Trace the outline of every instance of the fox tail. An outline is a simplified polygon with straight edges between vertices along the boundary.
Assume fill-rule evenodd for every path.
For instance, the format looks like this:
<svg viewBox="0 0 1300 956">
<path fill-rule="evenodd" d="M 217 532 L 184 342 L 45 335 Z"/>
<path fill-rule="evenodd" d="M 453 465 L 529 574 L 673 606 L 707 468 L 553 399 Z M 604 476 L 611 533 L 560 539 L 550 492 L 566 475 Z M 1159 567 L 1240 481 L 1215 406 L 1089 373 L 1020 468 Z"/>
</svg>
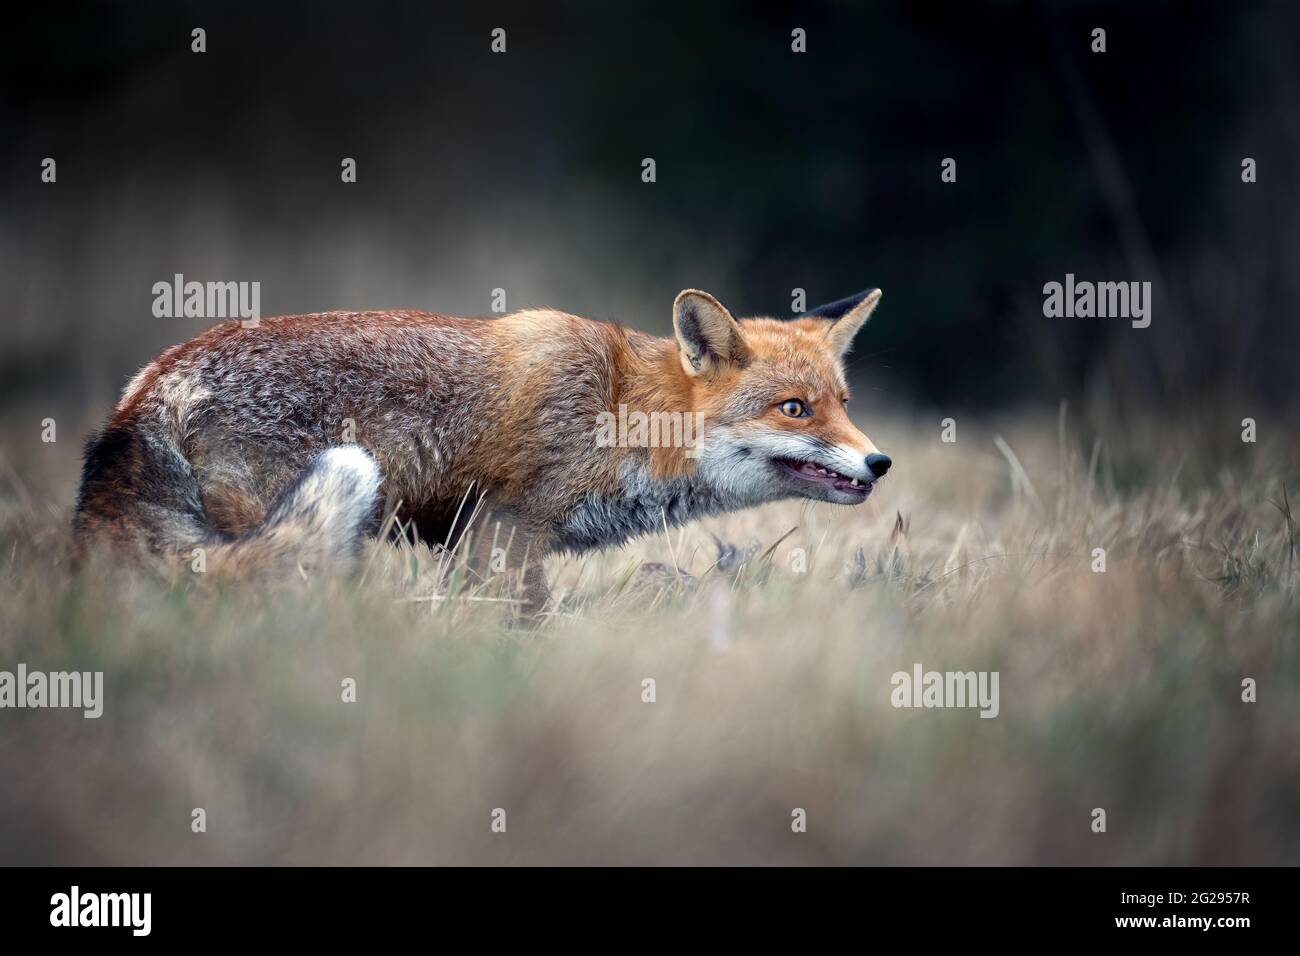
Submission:
<svg viewBox="0 0 1300 956">
<path fill-rule="evenodd" d="M 190 561 L 191 568 L 230 577 L 274 576 L 297 570 L 312 574 L 344 574 L 354 567 L 378 521 L 381 472 L 373 456 L 359 445 L 340 445 L 321 452 L 274 500 L 261 524 L 243 535 L 226 535 L 212 528 L 205 515 L 200 485 L 189 462 L 168 439 L 133 429 L 111 427 L 88 442 L 74 525 L 77 559 L 83 559 L 91 544 L 108 539 L 112 544 L 142 551 L 173 566 L 178 558 Z"/>
</svg>

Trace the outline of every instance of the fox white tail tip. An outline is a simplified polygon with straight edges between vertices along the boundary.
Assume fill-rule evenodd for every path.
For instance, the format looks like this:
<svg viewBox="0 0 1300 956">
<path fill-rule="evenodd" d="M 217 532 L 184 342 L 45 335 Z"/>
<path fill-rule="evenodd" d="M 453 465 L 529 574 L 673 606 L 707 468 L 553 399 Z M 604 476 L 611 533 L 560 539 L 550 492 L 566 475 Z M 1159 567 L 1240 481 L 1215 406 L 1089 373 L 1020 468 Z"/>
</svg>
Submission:
<svg viewBox="0 0 1300 956">
<path fill-rule="evenodd" d="M 368 451 L 357 445 L 343 445 L 328 449 L 320 453 L 289 488 L 285 489 L 273 504 L 263 524 L 245 541 L 273 554 L 281 554 L 314 571 L 326 568 L 342 569 L 350 565 L 361 552 L 365 536 L 376 523 L 379 487 L 383 479 L 377 462 Z"/>
<path fill-rule="evenodd" d="M 316 462 L 319 467 L 355 482 L 359 490 L 377 491 L 381 480 L 380 470 L 377 463 L 371 453 L 360 445 L 350 444 L 330 448 L 320 454 Z"/>
<path fill-rule="evenodd" d="M 359 445 L 349 444 L 330 448 L 319 454 L 307 471 L 298 493 L 294 511 L 313 511 L 312 519 L 322 525 L 320 533 L 358 539 L 353 542 L 359 548 L 359 540 L 372 516 L 382 477 L 378 464 L 371 453 Z"/>
</svg>

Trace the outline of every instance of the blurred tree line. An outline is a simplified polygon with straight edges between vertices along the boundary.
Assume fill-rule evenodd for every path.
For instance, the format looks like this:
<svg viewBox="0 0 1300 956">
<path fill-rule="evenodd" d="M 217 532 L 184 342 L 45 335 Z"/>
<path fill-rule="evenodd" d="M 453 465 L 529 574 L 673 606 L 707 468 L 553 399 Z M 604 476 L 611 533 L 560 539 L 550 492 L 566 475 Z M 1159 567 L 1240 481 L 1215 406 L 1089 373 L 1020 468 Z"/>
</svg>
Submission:
<svg viewBox="0 0 1300 956">
<path fill-rule="evenodd" d="M 511 307 L 544 304 L 667 332 L 668 304 L 679 287 L 706 287 L 739 313 L 789 314 L 794 287 L 806 289 L 809 307 L 873 284 L 887 294 L 852 366 L 860 391 L 901 390 L 921 402 L 954 410 L 1071 401 L 1174 414 L 1191 405 L 1291 402 L 1297 350 L 1297 53 L 1300 13 L 1294 5 L 1013 3 L 413 4 L 179 4 L 98 4 L 68 15 L 45 8 L 19 11 L 5 42 L 0 125 L 9 132 L 0 200 L 8 331 L 1 332 L 0 394 L 117 380 L 163 345 L 197 332 L 148 318 L 148 286 L 175 271 L 224 270 L 219 277 L 263 280 L 265 312 L 396 306 L 486 314 L 488 287 L 513 283 Z M 1155 283 L 1153 325 L 1138 331 L 1122 320 L 1044 318 L 1041 286 L 1070 272 L 1080 279 Z M 41 157 L 60 157 L 58 187 L 38 183 Z M 339 187 L 338 160 L 358 157 L 358 185 Z M 208 53 L 190 52 L 190 29 L 206 28 Z M 506 29 L 507 52 L 489 52 L 492 28 Z M 1242 183 L 1242 158 L 1257 160 L 1258 182 Z M 656 182 L 641 182 L 642 158 L 656 159 Z M 941 182 L 941 161 L 956 159 L 956 183 Z M 792 52 L 792 29 L 806 30 L 807 53 Z M 1106 29 L 1106 52 L 1090 50 L 1096 27 Z"/>
</svg>

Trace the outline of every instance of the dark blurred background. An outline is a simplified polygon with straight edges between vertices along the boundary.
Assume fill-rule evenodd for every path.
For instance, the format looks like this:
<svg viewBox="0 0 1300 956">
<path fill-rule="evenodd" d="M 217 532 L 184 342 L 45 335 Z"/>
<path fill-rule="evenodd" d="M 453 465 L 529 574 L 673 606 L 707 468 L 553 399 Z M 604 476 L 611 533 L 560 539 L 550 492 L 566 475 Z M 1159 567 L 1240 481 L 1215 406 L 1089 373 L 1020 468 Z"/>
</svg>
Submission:
<svg viewBox="0 0 1300 956">
<path fill-rule="evenodd" d="M 493 287 L 505 288 L 509 309 L 542 304 L 666 333 L 673 295 L 686 286 L 710 289 L 739 314 L 790 315 L 792 288 L 806 288 L 809 307 L 873 284 L 886 290 L 884 302 L 856 351 L 852 374 L 869 401 L 959 411 L 1080 403 L 1131 414 L 1240 416 L 1293 401 L 1297 355 L 1300 104 L 1300 8 L 1293 4 L 860 4 L 336 3 L 173 3 L 37 4 L 7 13 L 0 104 L 1 404 L 51 399 L 106 407 L 131 372 L 165 346 L 191 337 L 209 321 L 153 318 L 151 285 L 180 271 L 193 280 L 261 280 L 263 314 L 400 307 L 488 315 Z M 1041 286 L 1070 272 L 1082 279 L 1154 283 L 1153 324 L 1139 331 L 1124 320 L 1044 318 Z M 340 183 L 341 158 L 357 158 L 359 182 Z M 40 183 L 43 157 L 58 160 L 57 185 Z M 492 28 L 507 29 L 507 54 L 489 52 Z M 1107 29 L 1107 53 L 1089 52 L 1093 27 Z M 207 53 L 190 53 L 192 27 L 207 30 Z M 958 160 L 958 182 L 940 182 L 942 158 Z M 1258 183 L 1241 182 L 1241 160 L 1258 161 Z M 793 28 L 807 30 L 808 53 L 791 53 Z M 657 183 L 641 182 L 642 158 L 657 160 Z"/>
</svg>

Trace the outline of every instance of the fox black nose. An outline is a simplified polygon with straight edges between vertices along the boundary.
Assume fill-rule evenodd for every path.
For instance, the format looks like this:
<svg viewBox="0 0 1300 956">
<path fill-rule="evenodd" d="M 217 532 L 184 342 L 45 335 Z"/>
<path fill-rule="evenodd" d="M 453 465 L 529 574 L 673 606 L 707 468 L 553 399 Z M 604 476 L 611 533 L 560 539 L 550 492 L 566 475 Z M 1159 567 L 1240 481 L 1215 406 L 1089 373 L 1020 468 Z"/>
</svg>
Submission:
<svg viewBox="0 0 1300 956">
<path fill-rule="evenodd" d="M 884 454 L 875 453 L 865 457 L 865 463 L 876 479 L 877 478 L 883 477 L 891 467 L 892 463 L 892 459 Z"/>
</svg>

